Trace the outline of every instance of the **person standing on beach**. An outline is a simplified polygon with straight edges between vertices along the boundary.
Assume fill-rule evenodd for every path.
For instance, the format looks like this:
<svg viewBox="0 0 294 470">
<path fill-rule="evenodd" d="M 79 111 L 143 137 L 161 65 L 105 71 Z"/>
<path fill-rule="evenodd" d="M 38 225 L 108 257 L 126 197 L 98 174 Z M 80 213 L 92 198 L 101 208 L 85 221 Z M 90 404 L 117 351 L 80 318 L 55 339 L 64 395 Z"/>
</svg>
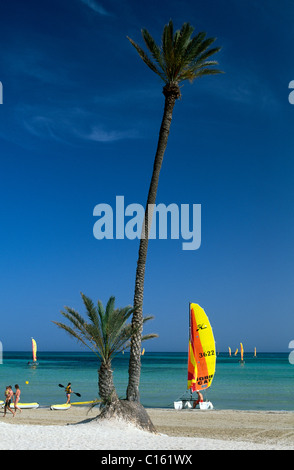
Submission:
<svg viewBox="0 0 294 470">
<path fill-rule="evenodd" d="M 13 418 L 15 416 L 15 412 L 10 408 L 11 402 L 13 399 L 13 394 L 12 387 L 11 385 L 6 387 L 5 396 L 4 414 L 4 418 L 6 415 L 7 409 L 13 414 Z"/>
<path fill-rule="evenodd" d="M 18 384 L 16 384 L 15 387 L 16 391 L 14 395 L 15 395 L 14 404 L 15 414 L 17 409 L 18 410 L 21 412 L 21 410 L 17 405 L 19 401 L 20 397 L 21 391 Z"/>
<path fill-rule="evenodd" d="M 70 402 L 70 396 L 72 392 L 73 394 L 71 387 L 71 383 L 68 383 L 67 387 L 65 389 L 67 400 L 66 404 L 69 404 Z"/>
</svg>

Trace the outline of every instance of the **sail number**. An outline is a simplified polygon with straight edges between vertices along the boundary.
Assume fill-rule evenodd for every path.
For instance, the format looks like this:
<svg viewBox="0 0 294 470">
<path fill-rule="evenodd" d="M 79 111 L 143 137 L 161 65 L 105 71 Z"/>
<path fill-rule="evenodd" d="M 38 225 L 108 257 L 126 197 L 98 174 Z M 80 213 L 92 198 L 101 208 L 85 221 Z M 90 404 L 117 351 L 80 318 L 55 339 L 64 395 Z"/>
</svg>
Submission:
<svg viewBox="0 0 294 470">
<path fill-rule="evenodd" d="M 204 358 L 208 357 L 213 356 L 215 355 L 215 351 L 214 350 L 210 350 L 202 353 L 201 351 L 199 354 L 199 358 L 202 359 L 200 358 Z"/>
</svg>

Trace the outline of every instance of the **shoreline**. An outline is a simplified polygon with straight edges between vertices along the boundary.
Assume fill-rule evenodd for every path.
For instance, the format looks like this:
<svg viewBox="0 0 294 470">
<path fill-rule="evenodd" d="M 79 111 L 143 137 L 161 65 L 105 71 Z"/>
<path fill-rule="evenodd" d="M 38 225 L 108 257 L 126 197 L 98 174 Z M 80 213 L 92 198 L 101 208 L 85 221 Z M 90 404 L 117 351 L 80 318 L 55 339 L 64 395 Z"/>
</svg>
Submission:
<svg viewBox="0 0 294 470">
<path fill-rule="evenodd" d="M 0 428 L 11 429 L 14 435 L 18 435 L 17 443 L 15 448 L 59 449 L 62 441 L 64 447 L 64 439 L 69 442 L 65 445 L 66 449 L 76 449 L 85 448 L 101 450 L 110 449 L 141 449 L 222 449 L 226 450 L 235 449 L 294 449 L 294 413 L 290 411 L 264 411 L 210 410 L 206 411 L 196 410 L 180 410 L 157 408 L 150 408 L 146 409 L 159 434 L 154 435 L 125 424 L 116 420 L 100 422 L 94 419 L 100 414 L 97 406 L 91 410 L 87 407 L 82 407 L 72 407 L 68 410 L 51 410 L 47 408 L 29 409 L 24 409 L 14 417 L 8 412 L 4 419 L 2 410 L 0 414 Z M 9 448 L 14 449 L 13 444 L 2 440 L 0 448 L 5 449 Z M 92 440 L 96 432 L 99 436 Z M 70 437 L 59 438 L 63 434 Z"/>
</svg>

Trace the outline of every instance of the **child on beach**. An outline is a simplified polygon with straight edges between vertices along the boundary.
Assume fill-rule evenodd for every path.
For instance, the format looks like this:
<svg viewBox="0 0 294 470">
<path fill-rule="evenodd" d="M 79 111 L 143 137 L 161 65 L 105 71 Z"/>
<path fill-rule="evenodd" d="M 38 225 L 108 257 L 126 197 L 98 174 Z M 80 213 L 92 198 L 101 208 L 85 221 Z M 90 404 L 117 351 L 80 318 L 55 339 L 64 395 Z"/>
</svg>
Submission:
<svg viewBox="0 0 294 470">
<path fill-rule="evenodd" d="M 13 399 L 13 395 L 12 386 L 10 385 L 11 386 L 7 386 L 5 392 L 5 399 L 4 412 L 4 416 L 5 418 L 7 409 L 13 414 L 13 418 L 15 416 L 15 412 L 10 408 L 11 402 Z"/>
<path fill-rule="evenodd" d="M 14 406 L 15 412 L 16 414 L 16 410 L 19 410 L 21 413 L 21 410 L 17 405 L 19 401 L 20 397 L 21 391 L 18 384 L 16 384 L 15 387 L 16 391 L 14 395 L 15 395 Z"/>
</svg>

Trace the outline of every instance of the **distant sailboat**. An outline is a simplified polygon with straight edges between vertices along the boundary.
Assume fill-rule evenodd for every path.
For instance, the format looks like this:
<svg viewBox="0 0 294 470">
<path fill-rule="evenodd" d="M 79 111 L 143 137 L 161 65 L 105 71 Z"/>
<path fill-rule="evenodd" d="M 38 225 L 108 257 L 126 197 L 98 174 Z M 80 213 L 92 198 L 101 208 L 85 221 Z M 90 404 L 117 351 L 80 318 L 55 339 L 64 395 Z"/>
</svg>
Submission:
<svg viewBox="0 0 294 470">
<path fill-rule="evenodd" d="M 244 365 L 245 364 L 244 357 L 244 350 L 243 345 L 244 344 L 240 343 L 240 348 L 241 358 L 241 362 L 240 360 L 241 365 Z"/>
<path fill-rule="evenodd" d="M 254 358 L 258 357 L 257 356 L 256 346 L 254 349 Z"/>
<path fill-rule="evenodd" d="M 34 338 L 32 338 L 32 352 L 33 362 L 29 362 L 29 365 L 34 366 L 38 365 L 37 358 L 37 344 Z"/>
<path fill-rule="evenodd" d="M 32 348 L 33 362 L 37 362 L 37 344 L 35 340 L 34 339 L 33 337 L 32 339 Z"/>
<path fill-rule="evenodd" d="M 238 352 L 238 348 L 237 348 L 234 354 L 234 356 L 237 356 Z"/>
<path fill-rule="evenodd" d="M 229 348 L 229 355 L 231 358 L 231 348 L 229 346 L 228 350 Z"/>
</svg>

